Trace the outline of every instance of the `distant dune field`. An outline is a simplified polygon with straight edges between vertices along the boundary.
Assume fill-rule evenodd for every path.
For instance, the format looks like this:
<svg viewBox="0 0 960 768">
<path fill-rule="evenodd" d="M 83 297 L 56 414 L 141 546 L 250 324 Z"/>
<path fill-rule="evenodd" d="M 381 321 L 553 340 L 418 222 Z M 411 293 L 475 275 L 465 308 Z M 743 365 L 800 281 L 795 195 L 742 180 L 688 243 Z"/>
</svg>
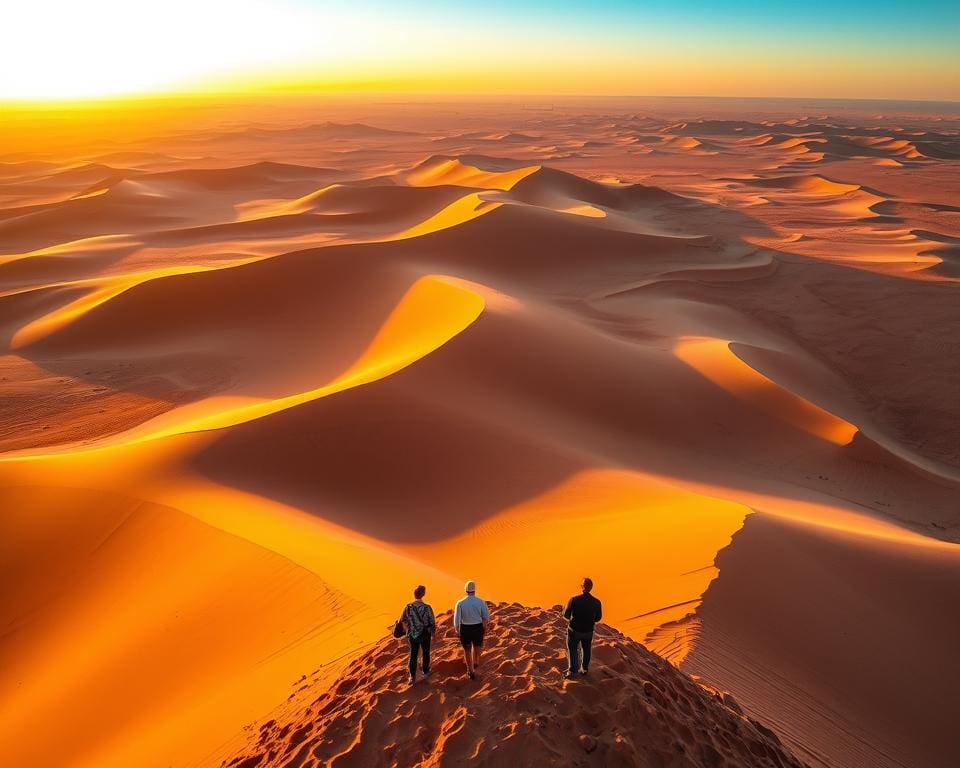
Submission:
<svg viewBox="0 0 960 768">
<path fill-rule="evenodd" d="M 451 607 L 467 577 L 492 601 L 547 607 L 566 600 L 585 573 L 594 578 L 607 623 L 713 689 L 729 692 L 807 765 L 944 768 L 955 763 L 960 626 L 960 118 L 925 105 L 816 110 L 798 103 L 567 101 L 534 109 L 517 101 L 366 105 L 302 100 L 270 107 L 232 103 L 161 125 L 96 122 L 69 132 L 54 116 L 16 115 L 0 131 L 0 561 L 0 753 L 10 766 L 216 766 L 245 747 L 248 723 L 264 723 L 307 679 L 315 696 L 384 635 L 417 583 L 440 613 Z"/>
</svg>

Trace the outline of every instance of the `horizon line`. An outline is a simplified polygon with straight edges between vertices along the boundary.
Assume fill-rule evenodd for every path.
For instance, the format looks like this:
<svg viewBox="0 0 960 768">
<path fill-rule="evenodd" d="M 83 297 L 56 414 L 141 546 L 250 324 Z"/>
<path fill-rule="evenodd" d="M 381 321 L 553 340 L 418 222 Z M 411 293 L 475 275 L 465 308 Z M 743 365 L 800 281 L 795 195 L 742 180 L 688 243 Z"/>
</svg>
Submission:
<svg viewBox="0 0 960 768">
<path fill-rule="evenodd" d="M 855 102 L 898 104 L 925 104 L 960 105 L 960 98 L 943 98 L 929 99 L 852 96 L 815 96 L 683 94 L 574 93 L 439 91 L 352 89 L 332 90 L 301 88 L 265 88 L 253 90 L 228 89 L 220 90 L 176 90 L 68 97 L 0 97 L 0 105 L 18 107 L 38 107 L 69 104 L 78 106 L 125 102 L 167 101 L 181 99 L 198 101 L 217 98 L 272 97 L 307 97 L 311 96 L 344 97 L 422 97 L 425 104 L 432 100 L 455 98 L 468 100 L 497 99 L 505 98 L 514 100 L 529 99 L 562 101 L 576 99 L 602 100 L 607 99 L 687 99 L 745 101 L 812 101 L 838 103 Z"/>
</svg>

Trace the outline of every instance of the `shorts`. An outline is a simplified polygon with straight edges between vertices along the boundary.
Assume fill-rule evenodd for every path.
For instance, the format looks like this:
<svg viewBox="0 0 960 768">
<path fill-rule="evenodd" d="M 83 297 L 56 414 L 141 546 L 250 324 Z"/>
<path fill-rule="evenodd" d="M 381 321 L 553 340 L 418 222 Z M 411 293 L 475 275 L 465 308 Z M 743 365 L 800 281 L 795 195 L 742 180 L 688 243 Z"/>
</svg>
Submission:
<svg viewBox="0 0 960 768">
<path fill-rule="evenodd" d="M 478 647 L 482 647 L 484 634 L 484 627 L 482 623 L 480 624 L 461 624 L 460 629 L 460 643 L 465 648 L 471 645 Z"/>
</svg>

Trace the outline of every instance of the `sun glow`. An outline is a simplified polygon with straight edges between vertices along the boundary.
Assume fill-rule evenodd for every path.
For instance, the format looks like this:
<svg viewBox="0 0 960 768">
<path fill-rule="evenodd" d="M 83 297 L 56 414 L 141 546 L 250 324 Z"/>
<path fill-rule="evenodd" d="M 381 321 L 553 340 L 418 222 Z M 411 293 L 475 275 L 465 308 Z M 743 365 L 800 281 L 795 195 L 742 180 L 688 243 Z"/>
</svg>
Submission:
<svg viewBox="0 0 960 768">
<path fill-rule="evenodd" d="M 91 0 L 81 3 L 58 0 L 14 4 L 4 11 L 5 40 L 0 55 L 0 99 L 68 99 L 111 96 L 182 88 L 195 89 L 197 84 L 288 66 L 306 58 L 317 61 L 338 57 L 357 40 L 348 29 L 354 22 L 279 2 L 260 0 L 168 0 L 162 3 L 122 0 Z"/>
<path fill-rule="evenodd" d="M 61 101 L 152 94 L 244 93 L 282 91 L 527 94 L 532 95 L 679 95 L 943 99 L 958 97 L 955 41 L 944 35 L 953 17 L 936 27 L 916 29 L 898 39 L 893 27 L 876 39 L 862 38 L 852 17 L 822 38 L 820 31 L 785 22 L 771 26 L 743 13 L 739 4 L 717 6 L 717 14 L 730 14 L 731 26 L 716 23 L 716 14 L 695 13 L 701 0 L 678 0 L 656 14 L 643 4 L 604 0 L 598 4 L 573 4 L 562 14 L 529 2 L 472 7 L 446 0 L 429 3 L 376 0 L 350 4 L 324 0 L 127 0 L 37 0 L 4 7 L 4 45 L 0 47 L 0 100 Z"/>
</svg>

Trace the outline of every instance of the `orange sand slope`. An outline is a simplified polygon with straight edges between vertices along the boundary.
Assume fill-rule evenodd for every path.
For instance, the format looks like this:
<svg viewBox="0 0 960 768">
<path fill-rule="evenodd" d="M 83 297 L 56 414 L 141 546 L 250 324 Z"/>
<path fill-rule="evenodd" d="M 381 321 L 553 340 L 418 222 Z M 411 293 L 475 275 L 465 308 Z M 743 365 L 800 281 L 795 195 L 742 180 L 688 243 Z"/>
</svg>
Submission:
<svg viewBox="0 0 960 768">
<path fill-rule="evenodd" d="M 329 689 L 310 678 L 298 684 L 293 699 L 252 732 L 242 752 L 221 764 L 245 768 L 279 766 L 418 766 L 456 764 L 484 766 L 634 766 L 676 765 L 801 766 L 768 728 L 744 716 L 733 696 L 709 693 L 684 674 L 609 626 L 597 625 L 590 676 L 562 682 L 565 631 L 559 605 L 549 610 L 502 603 L 493 606 L 478 680 L 466 677 L 458 643 L 453 639 L 449 612 L 439 618 L 432 667 L 435 675 L 408 688 L 405 673 L 397 669 L 396 658 L 407 642 L 386 638 L 355 660 Z"/>
<path fill-rule="evenodd" d="M 200 766 L 289 694 L 290 682 L 319 667 L 317 695 L 368 645 L 379 640 L 416 583 L 425 583 L 434 606 L 450 606 L 469 576 L 487 598 L 547 606 L 567 598 L 585 572 L 594 577 L 610 625 L 736 699 L 808 764 L 942 767 L 954 751 L 946 718 L 960 677 L 960 628 L 946 606 L 960 602 L 960 333 L 957 326 L 960 119 L 914 110 L 796 115 L 797 106 L 685 102 L 560 104 L 549 110 L 508 103 L 437 105 L 318 102 L 291 96 L 276 102 L 185 109 L 163 124 L 93 111 L 85 117 L 12 112 L 0 130 L 0 563 L 10 589 L 0 595 L 0 748 L 10 764 L 37 766 Z M 59 721 L 58 739 L 23 738 Z"/>
<path fill-rule="evenodd" d="M 751 516 L 716 561 L 722 575 L 711 584 L 698 611 L 698 641 L 682 667 L 722 688 L 738 691 L 740 703 L 749 711 L 777 712 L 768 723 L 796 746 L 796 754 L 807 762 L 846 765 L 943 765 L 955 750 L 956 683 L 960 669 L 953 650 L 960 632 L 960 617 L 943 607 L 960 599 L 960 567 L 953 552 L 936 546 L 921 551 L 894 540 L 878 541 L 868 547 L 854 533 L 808 528 L 801 524 L 760 514 Z M 908 691 L 923 702 L 924 718 L 911 717 Z M 872 664 L 881 657 L 896 661 L 882 676 Z M 911 617 L 894 628 L 888 626 L 890 616 Z"/>
</svg>

